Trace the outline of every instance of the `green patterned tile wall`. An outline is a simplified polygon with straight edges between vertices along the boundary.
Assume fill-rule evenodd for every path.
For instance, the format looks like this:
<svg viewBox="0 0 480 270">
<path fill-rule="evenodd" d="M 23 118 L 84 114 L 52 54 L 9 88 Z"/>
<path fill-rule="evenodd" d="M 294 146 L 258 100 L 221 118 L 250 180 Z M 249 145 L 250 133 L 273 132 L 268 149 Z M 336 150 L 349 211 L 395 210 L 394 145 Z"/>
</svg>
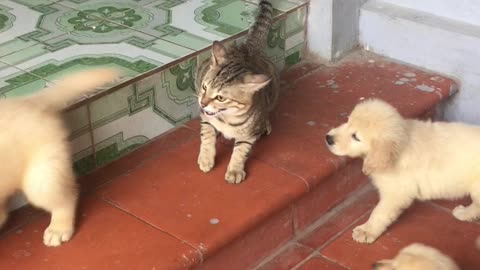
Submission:
<svg viewBox="0 0 480 270">
<path fill-rule="evenodd" d="M 66 112 L 66 121 L 72 132 L 75 167 L 78 173 L 84 174 L 125 154 L 168 130 L 198 116 L 198 109 L 193 87 L 194 70 L 199 63 L 211 56 L 209 51 L 197 52 L 208 47 L 215 40 L 222 40 L 246 31 L 256 13 L 257 0 L 6 0 L 0 2 L 0 97 L 5 98 L 24 95 L 40 90 L 59 78 L 76 71 L 93 67 L 115 67 L 125 74 L 125 81 L 141 76 L 143 79 L 101 97 L 84 101 L 81 106 Z M 276 21 L 268 37 L 268 54 L 275 63 L 279 70 L 299 62 L 303 53 L 306 9 L 305 0 L 274 0 Z M 240 36 L 231 43 L 243 42 L 244 36 Z M 141 75 L 150 71 L 150 76 Z"/>
</svg>

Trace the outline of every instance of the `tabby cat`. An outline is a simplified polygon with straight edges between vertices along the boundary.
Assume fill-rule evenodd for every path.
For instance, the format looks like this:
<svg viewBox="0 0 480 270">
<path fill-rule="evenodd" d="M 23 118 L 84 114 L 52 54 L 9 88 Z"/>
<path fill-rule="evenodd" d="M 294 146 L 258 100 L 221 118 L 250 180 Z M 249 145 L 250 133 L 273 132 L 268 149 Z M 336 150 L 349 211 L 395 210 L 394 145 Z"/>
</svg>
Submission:
<svg viewBox="0 0 480 270">
<path fill-rule="evenodd" d="M 264 47 L 267 43 L 267 37 L 272 23 L 273 9 L 269 1 L 261 0 L 259 4 L 259 12 L 254 23 L 251 27 L 245 43 L 238 46 L 233 46 L 227 49 L 221 43 L 214 41 L 212 48 L 212 56 L 200 65 L 196 74 L 196 87 L 201 110 L 201 143 L 198 161 L 200 169 L 204 172 L 208 172 L 214 167 L 216 151 L 216 137 L 220 132 L 226 139 L 235 139 L 234 147 L 230 162 L 225 176 L 226 182 L 238 184 L 246 178 L 245 164 L 253 145 L 262 135 L 271 133 L 271 125 L 269 119 L 269 114 L 276 105 L 279 92 L 279 79 L 273 64 L 266 55 Z"/>
</svg>

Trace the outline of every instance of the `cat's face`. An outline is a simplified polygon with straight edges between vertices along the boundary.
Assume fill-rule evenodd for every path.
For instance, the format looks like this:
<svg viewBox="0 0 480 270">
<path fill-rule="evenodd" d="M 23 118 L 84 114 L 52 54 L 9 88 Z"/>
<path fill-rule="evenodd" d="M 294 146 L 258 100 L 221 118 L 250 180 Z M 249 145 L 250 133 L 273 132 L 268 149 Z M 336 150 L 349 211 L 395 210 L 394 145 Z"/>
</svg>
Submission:
<svg viewBox="0 0 480 270">
<path fill-rule="evenodd" d="M 215 42 L 212 48 L 212 56 L 209 69 L 202 79 L 199 91 L 198 99 L 202 112 L 209 117 L 216 117 L 220 115 L 241 115 L 247 112 L 252 105 L 252 99 L 255 93 L 260 90 L 268 84 L 270 80 L 267 76 L 260 74 L 253 74 L 243 67 L 241 62 L 237 63 L 234 59 L 230 60 L 226 58 L 226 52 L 224 47 L 219 43 Z"/>
<path fill-rule="evenodd" d="M 207 117 L 215 117 L 221 115 L 238 115 L 250 108 L 252 99 L 252 95 L 245 93 L 239 89 L 238 85 L 234 84 L 227 85 L 220 83 L 215 83 L 215 76 L 218 72 L 218 68 L 211 68 L 207 73 L 202 81 L 198 99 L 201 109 Z"/>
</svg>

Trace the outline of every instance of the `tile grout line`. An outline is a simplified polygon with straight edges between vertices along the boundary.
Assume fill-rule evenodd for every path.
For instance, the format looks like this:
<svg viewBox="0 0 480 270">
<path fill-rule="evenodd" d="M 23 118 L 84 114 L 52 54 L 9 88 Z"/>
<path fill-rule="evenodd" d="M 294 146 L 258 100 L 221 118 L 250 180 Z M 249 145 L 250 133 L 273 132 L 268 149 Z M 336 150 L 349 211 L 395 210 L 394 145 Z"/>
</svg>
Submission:
<svg viewBox="0 0 480 270">
<path fill-rule="evenodd" d="M 192 244 L 185 240 L 183 240 L 163 229 L 131 213 L 110 201 L 100 196 L 96 195 L 96 197 L 101 199 L 104 202 L 110 205 L 114 208 L 119 210 L 125 213 L 129 216 L 134 218 L 143 223 L 179 241 L 186 244 L 192 248 L 197 251 L 198 258 L 199 260 L 199 264 L 202 264 L 204 261 L 204 256 L 200 249 L 196 247 Z"/>
<path fill-rule="evenodd" d="M 369 192 L 373 190 L 373 187 L 369 184 L 365 184 L 364 186 L 356 190 L 353 195 L 344 200 L 339 204 L 332 209 L 331 209 L 310 225 L 306 228 L 299 234 L 295 238 L 295 240 L 299 240 L 303 239 L 314 231 L 318 228 L 323 225 L 330 220 L 338 215 L 342 211 L 353 205 L 355 203 Z M 359 218 L 358 218 L 351 223 L 346 227 L 350 227 L 353 223 L 357 222 Z"/>
<path fill-rule="evenodd" d="M 141 33 L 152 37 L 187 49 L 193 51 L 192 53 L 178 58 L 170 62 L 148 71 L 122 83 L 118 85 L 112 87 L 108 89 L 70 106 L 67 110 L 72 110 L 81 106 L 90 101 L 94 101 L 123 87 L 137 82 L 158 73 L 162 72 L 170 67 L 178 64 L 191 58 L 197 57 L 204 52 L 211 49 L 211 45 L 199 50 L 193 50 L 182 45 L 155 36 L 151 34 L 146 33 L 134 28 L 126 26 L 133 31 Z M 304 3 L 287 12 L 283 12 L 274 19 L 274 22 L 284 19 L 286 19 L 287 15 L 300 9 L 308 5 L 308 3 Z M 248 34 L 248 28 L 238 33 L 225 38 L 222 37 L 222 43 L 237 39 L 243 36 Z M 61 3 L 57 3 L 70 9 L 80 11 L 80 10 L 63 4 Z M 118 25 L 122 25 L 116 22 L 107 20 Z M 64 35 L 70 34 L 69 32 Z M 43 42 L 40 43 L 44 44 Z"/>
<path fill-rule="evenodd" d="M 331 262 L 331 263 L 336 265 L 345 269 L 349 269 L 350 270 L 350 268 L 345 266 L 337 261 L 318 252 L 317 253 L 318 257 L 322 258 L 327 261 Z"/>
<path fill-rule="evenodd" d="M 301 265 L 302 266 L 311 259 L 315 257 L 316 255 L 316 251 L 313 251 L 312 253 L 305 258 L 290 269 L 291 270 L 300 270 Z"/>
<path fill-rule="evenodd" d="M 368 210 L 367 212 L 363 214 L 359 217 L 353 221 L 347 226 L 342 230 L 341 230 L 336 234 L 323 244 L 319 246 L 316 250 L 316 251 L 320 253 L 320 251 L 332 243 L 336 240 L 343 234 L 347 231 L 355 224 L 362 219 L 370 214 L 371 210 Z"/>
<path fill-rule="evenodd" d="M 266 257 L 259 263 L 251 269 L 249 270 L 259 270 L 266 265 L 271 262 L 279 255 L 290 248 L 290 247 L 295 246 L 305 248 L 310 250 L 308 251 L 314 252 L 315 250 L 310 247 L 306 246 L 301 243 L 291 240 L 285 244 L 280 248 L 276 249 L 273 253 Z"/>
<path fill-rule="evenodd" d="M 295 178 L 297 178 L 303 182 L 306 187 L 306 193 L 310 192 L 310 186 L 307 180 L 303 177 L 293 172 L 291 172 L 286 169 L 282 167 L 277 166 L 266 161 L 253 157 L 252 158 L 252 159 L 262 163 L 271 168 L 275 170 L 277 170 L 277 169 L 285 173 L 294 177 Z"/>
<path fill-rule="evenodd" d="M 293 267 L 289 270 L 301 270 L 300 266 L 301 267 L 305 265 L 305 264 L 313 258 L 320 258 L 325 260 L 337 266 L 350 270 L 350 268 L 346 267 L 334 260 L 333 260 L 330 258 L 323 255 L 317 251 L 313 251 L 312 253 L 303 260 L 298 263 Z"/>
<path fill-rule="evenodd" d="M 308 261 L 312 258 L 318 255 L 322 257 L 329 258 L 320 253 L 320 249 L 321 250 L 332 243 L 348 230 L 350 229 L 352 225 L 356 223 L 360 220 L 364 218 L 365 216 L 369 215 L 370 211 L 367 211 L 367 212 L 363 214 L 358 218 L 353 221 L 343 229 L 338 232 L 327 241 L 314 250 L 309 256 L 300 262 L 294 267 L 290 270 L 297 270 L 301 269 L 299 267 L 306 263 Z M 343 267 L 343 265 L 339 264 L 335 261 L 332 261 L 339 265 Z M 328 260 L 331 261 L 331 259 Z"/>
<path fill-rule="evenodd" d="M 337 215 L 343 210 L 351 206 L 356 202 L 363 196 L 364 196 L 369 192 L 373 190 L 373 187 L 369 184 L 367 184 L 362 187 L 356 190 L 352 196 L 348 198 L 338 205 L 329 211 L 320 218 L 305 229 L 300 234 L 296 235 L 288 242 L 283 246 L 273 252 L 273 254 L 265 258 L 251 270 L 260 270 L 262 266 L 266 265 L 272 259 L 286 250 L 292 245 L 299 245 L 307 248 L 313 251 L 311 255 L 316 253 L 320 254 L 318 251 L 335 240 L 342 234 L 351 227 L 351 225 L 357 222 L 371 211 L 368 211 L 360 216 L 360 217 L 354 220 L 338 233 L 333 236 L 325 243 L 318 248 L 315 249 L 307 245 L 303 244 L 297 241 L 303 239 L 314 231 Z M 307 256 L 307 258 L 299 263 L 305 262 L 308 257 L 309 260 L 312 256 Z M 294 270 L 296 266 L 291 269 Z"/>
<path fill-rule="evenodd" d="M 431 207 L 436 208 L 440 210 L 442 210 L 441 211 L 451 215 L 455 220 L 459 220 L 453 216 L 453 209 L 448 208 L 444 206 L 438 204 L 432 201 L 426 201 L 425 203 L 428 205 L 433 206 Z M 473 221 L 469 223 L 477 224 L 480 224 L 480 220 L 478 221 Z M 462 205 L 460 202 L 459 205 Z"/>
</svg>

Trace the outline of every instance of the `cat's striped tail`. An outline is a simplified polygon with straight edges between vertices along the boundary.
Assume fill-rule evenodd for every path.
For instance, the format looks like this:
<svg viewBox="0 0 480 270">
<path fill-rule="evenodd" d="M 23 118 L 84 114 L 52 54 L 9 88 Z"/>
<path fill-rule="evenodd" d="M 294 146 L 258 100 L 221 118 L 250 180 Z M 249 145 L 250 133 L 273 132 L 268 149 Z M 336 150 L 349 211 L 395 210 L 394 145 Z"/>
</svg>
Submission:
<svg viewBox="0 0 480 270">
<path fill-rule="evenodd" d="M 252 49 L 257 50 L 261 50 L 265 47 L 267 39 L 268 34 L 272 24 L 273 16 L 273 6 L 269 1 L 265 0 L 260 0 L 259 5 L 259 12 L 256 18 L 254 24 L 250 28 L 246 42 L 248 46 Z"/>
</svg>

